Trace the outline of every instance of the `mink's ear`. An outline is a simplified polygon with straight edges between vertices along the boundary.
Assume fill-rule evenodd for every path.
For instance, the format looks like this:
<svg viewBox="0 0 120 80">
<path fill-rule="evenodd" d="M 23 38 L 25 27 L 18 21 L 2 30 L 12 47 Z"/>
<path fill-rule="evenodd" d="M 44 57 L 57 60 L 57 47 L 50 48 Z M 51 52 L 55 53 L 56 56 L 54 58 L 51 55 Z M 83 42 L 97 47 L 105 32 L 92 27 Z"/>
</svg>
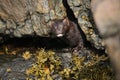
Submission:
<svg viewBox="0 0 120 80">
<path fill-rule="evenodd" d="M 66 17 L 63 21 L 64 24 L 69 26 L 70 24 L 69 19 Z"/>
</svg>

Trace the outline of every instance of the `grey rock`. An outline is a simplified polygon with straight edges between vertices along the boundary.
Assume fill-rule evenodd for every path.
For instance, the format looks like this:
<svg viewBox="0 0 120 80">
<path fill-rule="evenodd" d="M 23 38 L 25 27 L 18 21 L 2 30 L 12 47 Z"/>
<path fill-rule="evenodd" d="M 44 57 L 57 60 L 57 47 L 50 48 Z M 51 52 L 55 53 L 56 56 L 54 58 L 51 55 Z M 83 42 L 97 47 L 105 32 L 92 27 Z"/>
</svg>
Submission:
<svg viewBox="0 0 120 80">
<path fill-rule="evenodd" d="M 102 46 L 101 42 L 102 44 L 101 39 L 98 34 L 98 32 L 97 34 L 95 29 L 96 27 L 94 23 L 93 25 L 93 21 L 90 20 L 93 20 L 90 10 L 91 8 L 90 4 L 91 4 L 90 0 L 67 0 L 67 1 L 75 16 L 78 20 L 78 23 L 81 29 L 82 29 L 86 36 L 87 40 L 91 42 L 97 49 L 103 49 L 103 44 Z"/>
<path fill-rule="evenodd" d="M 0 34 L 5 35 L 6 35 L 14 37 L 22 37 L 26 35 L 32 36 L 35 35 L 43 37 L 45 37 L 49 36 L 50 24 L 51 20 L 56 19 L 61 19 L 65 17 L 66 16 L 66 12 L 61 0 L 55 1 L 57 0 L 20 0 L 22 1 L 16 0 L 3 0 L 5 1 L 0 0 Z"/>
</svg>

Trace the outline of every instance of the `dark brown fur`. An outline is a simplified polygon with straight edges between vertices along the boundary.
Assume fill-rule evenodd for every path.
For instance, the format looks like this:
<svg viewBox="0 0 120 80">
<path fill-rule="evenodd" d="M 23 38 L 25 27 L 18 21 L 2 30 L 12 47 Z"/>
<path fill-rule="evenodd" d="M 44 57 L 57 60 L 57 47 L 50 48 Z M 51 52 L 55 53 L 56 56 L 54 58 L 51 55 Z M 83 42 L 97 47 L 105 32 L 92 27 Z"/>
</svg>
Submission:
<svg viewBox="0 0 120 80">
<path fill-rule="evenodd" d="M 83 48 L 83 42 L 79 29 L 78 29 L 76 24 L 68 19 L 69 18 L 66 18 L 62 20 L 54 20 L 56 21 L 52 22 L 52 26 L 51 30 L 53 37 L 62 37 L 67 44 L 71 47 L 74 48 L 75 53 L 77 49 L 77 52 L 82 46 Z M 63 34 L 61 36 L 57 36 L 60 34 Z"/>
</svg>

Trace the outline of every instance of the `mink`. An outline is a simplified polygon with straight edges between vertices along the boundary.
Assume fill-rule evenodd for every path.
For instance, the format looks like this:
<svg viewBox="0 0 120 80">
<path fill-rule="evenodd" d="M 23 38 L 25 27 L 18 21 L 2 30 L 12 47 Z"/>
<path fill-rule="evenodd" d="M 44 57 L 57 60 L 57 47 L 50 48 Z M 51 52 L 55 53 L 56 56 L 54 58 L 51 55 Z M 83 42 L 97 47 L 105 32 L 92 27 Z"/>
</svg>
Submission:
<svg viewBox="0 0 120 80">
<path fill-rule="evenodd" d="M 63 19 L 57 20 L 54 20 L 51 24 L 51 35 L 54 37 L 62 37 L 60 38 L 64 39 L 65 43 L 67 43 L 72 49 L 73 47 L 73 52 L 79 51 L 83 46 L 83 40 L 77 25 L 73 22 L 71 21 L 67 18 Z"/>
</svg>

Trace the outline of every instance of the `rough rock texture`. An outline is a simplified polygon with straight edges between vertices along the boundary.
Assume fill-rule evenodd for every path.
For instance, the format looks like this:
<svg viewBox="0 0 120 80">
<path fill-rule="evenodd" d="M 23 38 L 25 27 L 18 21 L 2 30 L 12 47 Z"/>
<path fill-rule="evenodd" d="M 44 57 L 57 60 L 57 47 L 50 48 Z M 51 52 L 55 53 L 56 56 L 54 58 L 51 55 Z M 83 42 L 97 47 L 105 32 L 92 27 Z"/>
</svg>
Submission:
<svg viewBox="0 0 120 80">
<path fill-rule="evenodd" d="M 65 17 L 66 15 L 65 9 L 63 5 L 62 4 L 62 0 L 31 0 L 0 0 L 0 34 L 9 35 L 11 37 L 21 37 L 25 35 L 29 35 L 32 36 L 30 35 L 44 36 L 48 36 L 49 31 L 50 21 L 54 19 L 61 19 Z"/>
<path fill-rule="evenodd" d="M 12 45 L 17 43 L 18 44 L 13 47 L 17 48 L 18 52 L 20 47 L 26 47 L 26 46 L 35 49 L 39 44 L 42 48 L 51 47 L 47 49 L 51 49 L 52 46 L 58 50 L 61 50 L 61 49 L 57 49 L 62 46 L 60 45 L 64 45 L 64 43 L 60 41 L 60 37 L 58 40 L 59 44 L 58 44 L 56 39 L 53 39 L 53 41 L 51 41 L 51 37 L 49 34 L 51 23 L 51 21 L 63 19 L 67 17 L 72 21 L 76 23 L 78 23 L 77 26 L 77 27 L 81 28 L 84 33 L 87 40 L 91 42 L 95 48 L 99 49 L 103 48 L 101 43 L 101 39 L 99 38 L 95 23 L 94 23 L 92 15 L 90 6 L 91 0 L 0 0 L 0 43 L 5 40 L 2 38 L 9 37 L 10 42 L 5 42 L 12 44 Z M 17 58 L 11 60 L 5 61 L 7 58 L 5 57 L 10 49 L 11 50 L 14 48 L 8 49 L 7 50 L 6 46 L 4 50 L 5 56 L 1 56 L 0 61 L 0 78 L 4 79 L 2 80 L 6 80 L 10 79 L 15 80 L 26 79 L 25 69 L 26 69 L 32 66 L 33 60 L 27 60 L 27 61 L 22 58 L 22 59 L 17 56 Z M 65 66 L 65 67 L 69 67 L 71 64 L 70 65 L 71 57 L 72 57 L 71 52 L 65 54 L 64 52 L 69 50 L 67 49 L 66 49 L 61 52 L 59 51 L 59 55 L 62 57 L 62 61 Z M 92 58 L 88 55 L 88 53 L 90 54 L 96 50 L 92 50 L 85 47 L 86 48 L 81 49 L 79 53 L 80 53 L 79 56 L 81 57 L 86 56 L 87 60 L 86 63 L 88 62 L 89 64 L 89 60 Z M 14 54 L 20 54 L 17 52 L 15 53 L 13 49 L 13 55 Z M 34 43 L 38 44 L 35 46 L 36 45 L 33 46 Z M 38 37 L 38 39 L 39 42 L 36 41 Z M 11 39 L 15 39 L 13 41 L 13 43 Z M 23 53 L 24 51 L 24 49 L 22 48 Z M 16 40 L 18 40 L 19 38 L 20 42 Z M 98 52 L 94 52 L 96 53 L 100 52 L 97 50 Z M 18 45 L 19 42 L 19 48 L 17 45 Z M 62 80 L 60 79 L 55 79 L 58 80 Z M 103 53 L 105 52 L 101 52 L 99 53 Z M 2 59 L 2 58 L 6 58 L 5 59 Z M 46 42 L 47 46 L 45 44 Z M 21 41 L 22 38 L 22 43 Z M 61 48 L 64 49 L 63 47 Z M 2 63 L 1 60 L 3 61 Z"/>
<path fill-rule="evenodd" d="M 9 36 L 7 37 L 16 37 L 31 36 L 35 36 L 49 37 L 49 33 L 51 24 L 51 21 L 57 19 L 63 19 L 67 16 L 71 16 L 71 20 L 72 18 L 74 20 L 73 16 L 75 15 L 75 18 L 77 18 L 78 22 L 80 27 L 83 31 L 84 32 L 87 39 L 89 41 L 98 49 L 99 49 L 103 48 L 101 44 L 101 40 L 98 35 L 98 33 L 95 27 L 95 24 L 94 24 L 90 9 L 90 0 L 53 0 L 4 0 L 0 0 L 0 42 L 3 42 L 3 37 L 7 35 Z M 72 11 L 71 11 L 64 5 L 68 5 L 68 6 Z M 73 11 L 74 15 L 71 15 L 71 14 Z M 65 2 L 67 3 L 64 3 Z"/>
<path fill-rule="evenodd" d="M 106 45 L 108 52 L 108 54 L 110 58 L 116 72 L 116 76 L 117 80 L 120 80 L 120 64 L 119 60 L 120 56 L 120 0 L 92 0 L 92 9 L 94 16 L 94 18 L 96 22 L 98 28 L 104 40 L 104 44 Z"/>
<path fill-rule="evenodd" d="M 0 64 L 0 70 L 1 68 L 0 73 L 0 78 L 3 80 L 10 80 L 8 79 L 15 80 L 22 80 L 20 79 L 25 80 L 27 76 L 25 73 L 26 69 L 30 68 L 32 66 L 33 62 L 33 60 L 29 60 L 29 62 L 27 59 L 27 61 L 22 58 L 16 58 L 12 60 L 9 60 L 9 63 L 4 63 L 0 62 L 3 64 Z"/>
<path fill-rule="evenodd" d="M 99 37 L 98 33 L 96 29 L 95 22 L 94 24 L 93 18 L 91 12 L 91 5 L 90 7 L 91 0 L 67 0 L 68 4 L 72 10 L 74 14 L 78 21 L 78 23 L 81 29 L 82 29 L 86 36 L 87 40 L 91 42 L 95 47 L 99 49 L 102 48 L 103 48 L 101 43 L 101 39 Z"/>
</svg>

